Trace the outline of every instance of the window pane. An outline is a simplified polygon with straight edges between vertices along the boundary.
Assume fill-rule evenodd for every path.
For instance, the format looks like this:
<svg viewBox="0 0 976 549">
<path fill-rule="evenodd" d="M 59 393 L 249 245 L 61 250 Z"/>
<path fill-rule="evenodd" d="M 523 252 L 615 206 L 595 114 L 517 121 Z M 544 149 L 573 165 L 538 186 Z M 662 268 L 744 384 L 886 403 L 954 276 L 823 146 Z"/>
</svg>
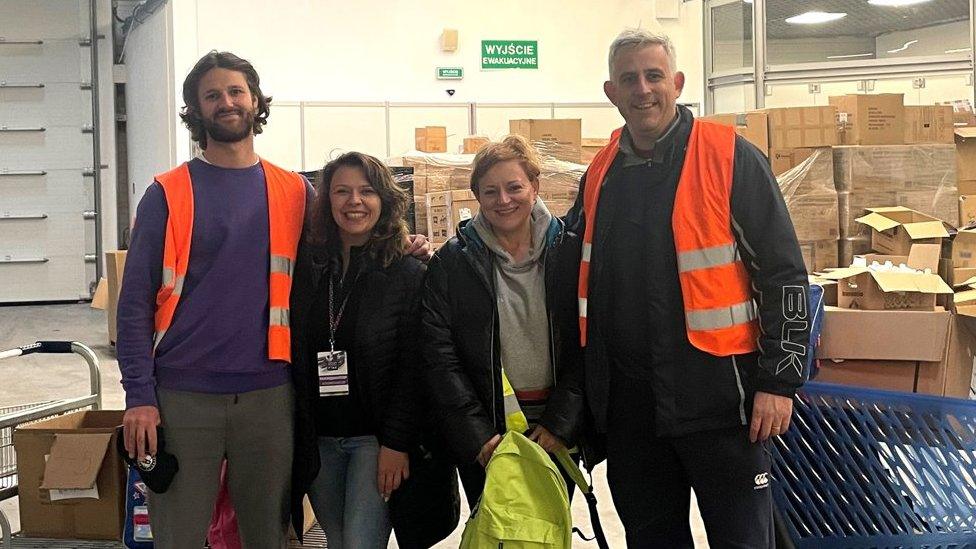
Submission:
<svg viewBox="0 0 976 549">
<path fill-rule="evenodd" d="M 710 6 L 712 51 L 712 72 L 718 72 L 749 67 L 753 64 L 752 22 L 752 3 L 739 0 L 733 0 L 729 2 L 712 2 Z"/>
<path fill-rule="evenodd" d="M 736 113 L 755 109 L 755 84 L 737 84 L 726 86 L 716 87 L 713 91 L 714 105 L 713 110 L 715 114 L 728 113 Z"/>
<path fill-rule="evenodd" d="M 770 65 L 800 63 L 956 55 L 968 53 L 970 44 L 968 0 L 824 0 L 814 3 L 807 0 L 768 0 L 766 9 L 767 57 Z M 800 22 L 792 19 L 802 15 Z"/>
</svg>

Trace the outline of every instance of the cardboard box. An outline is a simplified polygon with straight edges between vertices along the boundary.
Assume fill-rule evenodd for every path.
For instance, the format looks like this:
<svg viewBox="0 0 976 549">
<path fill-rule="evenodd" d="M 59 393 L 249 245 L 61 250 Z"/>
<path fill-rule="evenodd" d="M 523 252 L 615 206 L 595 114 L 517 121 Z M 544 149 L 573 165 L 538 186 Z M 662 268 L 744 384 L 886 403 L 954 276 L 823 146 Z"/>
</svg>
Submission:
<svg viewBox="0 0 976 549">
<path fill-rule="evenodd" d="M 976 125 L 976 115 L 974 115 L 972 103 L 970 99 L 957 100 L 941 102 L 940 104 L 952 107 L 953 111 L 953 123 L 956 127 L 963 126 L 972 126 Z"/>
<path fill-rule="evenodd" d="M 827 306 L 825 311 L 824 324 L 820 346 L 817 352 L 821 368 L 816 380 L 860 386 L 944 396 L 956 396 L 967 389 L 972 373 L 973 350 L 976 346 L 971 330 L 962 330 L 963 325 L 957 316 L 942 309 L 931 311 L 874 311 L 845 309 Z"/>
<path fill-rule="evenodd" d="M 582 138 L 581 147 L 581 164 L 590 164 L 597 153 L 608 144 L 609 139 L 605 138 Z"/>
<path fill-rule="evenodd" d="M 14 445 L 17 456 L 21 528 L 27 537 L 119 540 L 122 536 L 125 489 L 125 469 L 117 453 L 114 430 L 122 421 L 123 411 L 80 411 L 18 427 L 14 434 Z M 59 499 L 58 489 L 82 489 L 92 487 L 97 489 L 97 498 L 81 498 Z"/>
<path fill-rule="evenodd" d="M 107 324 L 110 343 L 114 344 L 117 339 L 117 316 L 118 300 L 123 278 L 124 268 L 127 251 L 125 250 L 105 251 L 107 290 L 107 304 L 106 308 L 107 318 Z"/>
<path fill-rule="evenodd" d="M 847 359 L 845 360 L 821 360 L 815 381 L 852 386 L 911 393 L 915 392 L 916 375 L 920 365 L 919 361 L 873 360 L 861 360 Z"/>
<path fill-rule="evenodd" d="M 976 180 L 976 127 L 955 128 L 955 140 L 957 157 L 957 179 L 960 181 Z"/>
<path fill-rule="evenodd" d="M 819 285 L 823 290 L 823 301 L 825 306 L 837 306 L 837 285 L 836 281 L 824 279 L 822 276 L 812 274 L 808 276 L 810 285 Z"/>
<path fill-rule="evenodd" d="M 737 134 L 741 136 L 754 145 L 765 155 L 769 156 L 769 141 L 768 118 L 767 113 L 760 111 L 731 114 L 721 114 L 702 117 L 702 119 L 725 125 L 734 127 Z"/>
<path fill-rule="evenodd" d="M 957 182 L 957 190 L 959 195 L 976 195 L 976 180 L 971 180 L 959 179 Z"/>
<path fill-rule="evenodd" d="M 931 106 L 904 106 L 905 128 L 903 143 L 908 144 L 931 143 L 937 143 L 954 144 L 954 134 L 953 111 L 951 106 L 929 105 Z"/>
<path fill-rule="evenodd" d="M 426 197 L 422 196 L 416 197 L 413 198 L 414 208 L 415 230 L 420 234 L 424 234 L 425 236 L 429 236 L 429 223 L 428 219 Z"/>
<path fill-rule="evenodd" d="M 581 119 L 521 119 L 509 121 L 510 133 L 521 135 L 527 139 L 533 144 L 540 154 L 575 163 L 580 163 L 582 142 L 581 129 Z"/>
<path fill-rule="evenodd" d="M 815 241 L 799 241 L 802 256 L 808 273 L 820 272 L 826 269 L 838 267 L 838 242 L 836 238 L 834 239 Z"/>
<path fill-rule="evenodd" d="M 866 267 L 851 267 L 835 270 L 820 276 L 825 279 L 838 281 L 838 306 L 846 308 L 880 310 L 902 309 L 909 310 L 930 310 L 935 306 L 937 297 L 951 294 L 951 290 L 939 273 L 948 271 L 951 264 L 948 260 L 940 261 L 941 247 L 936 244 L 915 244 L 907 256 L 868 254 L 862 256 L 868 266 L 875 262 L 882 264 L 889 262 L 897 266 L 903 264 L 921 271 L 927 270 L 930 274 L 922 274 L 891 272 L 875 272 Z"/>
<path fill-rule="evenodd" d="M 913 244 L 941 244 L 942 239 L 950 236 L 942 221 L 908 208 L 898 206 L 896 207 L 868 208 L 869 214 L 856 219 L 857 222 L 868 226 L 872 229 L 871 236 L 872 249 L 878 252 L 894 255 L 909 255 Z"/>
<path fill-rule="evenodd" d="M 817 358 L 827 359 L 901 360 L 931 362 L 944 360 L 950 327 L 951 313 L 943 309 L 927 311 L 877 310 L 861 310 L 828 306 L 825 310 L 824 324 L 820 344 L 817 350 Z"/>
<path fill-rule="evenodd" d="M 479 136 L 471 136 L 463 138 L 462 151 L 465 154 L 474 154 L 490 142 L 490 141 L 487 137 Z"/>
<path fill-rule="evenodd" d="M 818 148 L 790 148 L 788 149 L 770 149 L 768 157 L 774 175 L 778 176 L 792 169 L 811 156 Z"/>
<path fill-rule="evenodd" d="M 837 108 L 838 121 L 841 127 L 840 141 L 844 145 L 876 145 L 903 144 L 905 131 L 904 94 L 852 94 L 829 97 L 829 103 Z"/>
<path fill-rule="evenodd" d="M 447 138 L 446 127 L 438 126 L 428 126 L 426 127 L 415 128 L 415 147 L 418 151 L 435 153 L 447 151 Z"/>
<path fill-rule="evenodd" d="M 96 289 L 93 295 L 90 307 L 94 309 L 106 310 L 108 306 L 108 285 L 107 278 L 101 277 L 98 282 Z"/>
<path fill-rule="evenodd" d="M 822 277 L 838 281 L 838 306 L 842 308 L 872 310 L 926 311 L 935 309 L 937 294 L 953 294 L 952 289 L 936 274 L 889 272 L 877 272 L 865 267 L 852 267 L 827 272 Z"/>
<path fill-rule="evenodd" d="M 457 226 L 461 221 L 473 218 L 479 212 L 479 205 L 473 193 L 469 190 L 455 190 L 446 192 L 428 193 L 426 199 L 428 218 L 428 236 L 432 242 L 439 243 L 446 241 L 455 235 Z"/>
<path fill-rule="evenodd" d="M 970 226 L 976 223 L 976 195 L 959 195 L 959 225 L 962 227 Z"/>
<path fill-rule="evenodd" d="M 836 115 L 836 107 L 828 106 L 820 107 L 793 107 L 764 109 L 768 116 L 768 140 L 770 149 L 822 147 L 838 145 L 838 137 Z"/>
<path fill-rule="evenodd" d="M 951 244 L 952 248 L 951 257 L 954 268 L 976 267 L 976 229 L 960 229 L 954 237 Z"/>
</svg>

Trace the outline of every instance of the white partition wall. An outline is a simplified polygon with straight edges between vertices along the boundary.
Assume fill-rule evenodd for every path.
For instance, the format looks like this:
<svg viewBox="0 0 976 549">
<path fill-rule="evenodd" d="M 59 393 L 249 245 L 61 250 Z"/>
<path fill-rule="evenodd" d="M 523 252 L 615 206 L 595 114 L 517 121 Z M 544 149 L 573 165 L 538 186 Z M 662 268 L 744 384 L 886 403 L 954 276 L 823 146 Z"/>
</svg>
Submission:
<svg viewBox="0 0 976 549">
<path fill-rule="evenodd" d="M 255 137 L 255 150 L 261 156 L 282 167 L 292 170 L 303 170 L 302 137 L 302 107 L 300 103 L 284 103 L 272 102 L 271 109 L 274 119 L 274 123 L 265 125 L 262 133 Z"/>
<path fill-rule="evenodd" d="M 328 161 L 345 152 L 358 151 L 382 158 L 387 155 L 386 108 L 384 103 L 342 104 L 306 103 L 304 107 L 304 170 L 312 170 L 322 167 Z"/>
</svg>

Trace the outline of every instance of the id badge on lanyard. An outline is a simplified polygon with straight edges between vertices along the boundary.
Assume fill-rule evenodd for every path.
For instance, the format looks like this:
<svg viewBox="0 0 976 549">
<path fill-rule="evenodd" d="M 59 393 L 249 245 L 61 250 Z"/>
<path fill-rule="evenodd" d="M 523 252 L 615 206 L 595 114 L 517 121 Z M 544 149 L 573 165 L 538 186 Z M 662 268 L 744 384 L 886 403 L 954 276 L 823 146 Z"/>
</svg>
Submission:
<svg viewBox="0 0 976 549">
<path fill-rule="evenodd" d="M 343 301 L 337 314 L 334 310 L 334 288 L 333 281 L 330 275 L 329 282 L 329 338 L 330 350 L 317 353 L 317 362 L 319 385 L 319 395 L 323 397 L 349 395 L 349 364 L 347 352 L 335 349 L 335 342 L 336 332 L 349 298 L 348 293 Z"/>
<path fill-rule="evenodd" d="M 317 353 L 317 363 L 319 383 L 319 396 L 340 396 L 349 394 L 349 380 L 348 359 L 346 351 L 339 351 L 331 350 Z"/>
</svg>

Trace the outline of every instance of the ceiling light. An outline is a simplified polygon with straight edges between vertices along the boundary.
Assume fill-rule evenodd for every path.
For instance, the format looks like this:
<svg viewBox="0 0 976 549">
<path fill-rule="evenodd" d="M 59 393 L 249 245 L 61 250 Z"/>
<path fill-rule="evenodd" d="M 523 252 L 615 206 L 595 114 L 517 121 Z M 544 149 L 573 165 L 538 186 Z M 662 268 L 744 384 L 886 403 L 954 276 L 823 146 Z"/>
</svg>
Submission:
<svg viewBox="0 0 976 549">
<path fill-rule="evenodd" d="M 873 5 L 891 7 L 903 7 L 912 5 L 919 4 L 931 1 L 932 0 L 869 0 L 869 4 Z"/>
<path fill-rule="evenodd" d="M 814 11 L 810 11 L 802 14 L 791 17 L 786 19 L 785 22 L 791 24 L 799 24 L 808 25 L 825 23 L 837 20 L 846 17 L 847 13 L 842 12 L 838 13 Z"/>
<path fill-rule="evenodd" d="M 917 38 L 916 40 L 911 40 L 906 42 L 899 48 L 894 49 L 890 50 L 887 50 L 887 53 L 893 54 L 894 53 L 898 53 L 907 50 L 909 47 L 918 42 Z"/>
<path fill-rule="evenodd" d="M 847 54 L 845 55 L 837 55 L 827 56 L 827 59 L 843 59 L 863 57 L 868 57 L 873 56 L 876 54 L 868 52 L 870 53 Z"/>
<path fill-rule="evenodd" d="M 961 53 L 971 51 L 971 47 L 964 47 L 966 48 L 961 48 L 951 49 L 945 50 L 944 53 L 948 54 L 957 53 Z"/>
</svg>

